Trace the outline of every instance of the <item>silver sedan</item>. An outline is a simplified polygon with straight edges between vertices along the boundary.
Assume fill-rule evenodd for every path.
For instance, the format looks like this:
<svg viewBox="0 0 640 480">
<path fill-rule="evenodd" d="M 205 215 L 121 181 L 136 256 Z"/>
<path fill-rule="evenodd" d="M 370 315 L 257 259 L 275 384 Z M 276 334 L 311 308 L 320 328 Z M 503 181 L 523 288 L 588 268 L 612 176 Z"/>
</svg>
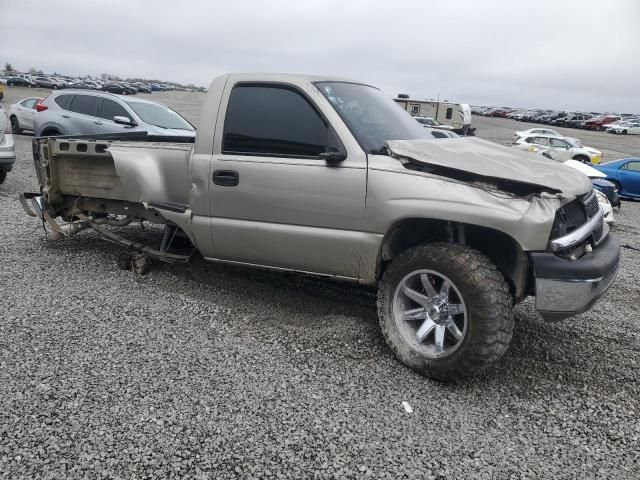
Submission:
<svg viewBox="0 0 640 480">
<path fill-rule="evenodd" d="M 24 130 L 34 130 L 34 119 L 36 111 L 36 105 L 42 98 L 31 97 L 29 98 L 25 98 L 14 104 L 9 109 L 9 117 L 13 134 L 20 134 Z"/>
<path fill-rule="evenodd" d="M 8 172 L 12 170 L 16 158 L 14 141 L 9 120 L 2 106 L 0 104 L 0 185 L 5 181 Z"/>
</svg>

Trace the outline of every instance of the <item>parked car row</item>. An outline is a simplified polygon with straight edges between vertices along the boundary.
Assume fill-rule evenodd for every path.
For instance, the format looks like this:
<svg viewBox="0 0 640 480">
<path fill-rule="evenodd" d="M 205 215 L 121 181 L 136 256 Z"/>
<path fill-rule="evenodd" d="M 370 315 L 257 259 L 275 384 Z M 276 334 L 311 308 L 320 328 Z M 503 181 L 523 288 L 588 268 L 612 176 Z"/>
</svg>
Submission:
<svg viewBox="0 0 640 480">
<path fill-rule="evenodd" d="M 36 136 L 47 136 L 138 132 L 144 131 L 154 136 L 195 137 L 195 128 L 175 111 L 159 103 L 140 99 L 128 99 L 105 92 L 78 90 L 63 90 L 52 94 L 43 99 L 35 97 L 25 98 L 12 105 L 9 111 L 10 129 L 14 134 L 19 134 L 26 130 L 32 130 Z"/>
<path fill-rule="evenodd" d="M 102 90 L 114 93 L 129 95 L 133 95 L 137 93 L 152 93 L 151 87 L 139 82 L 134 83 L 120 82 L 107 82 L 103 83 L 96 81 L 84 79 L 76 79 L 72 81 L 68 81 L 60 78 L 39 76 L 29 78 L 17 76 L 4 77 L 3 82 L 8 86 L 17 86 L 37 88 L 43 88 L 55 90 L 70 89 L 97 90 Z"/>
<path fill-rule="evenodd" d="M 533 109 L 516 109 L 509 107 L 485 107 L 473 106 L 472 114 L 492 117 L 507 118 L 521 121 L 544 124 L 562 127 L 568 127 L 592 130 L 609 131 L 613 133 L 636 133 L 635 127 L 625 129 L 624 125 L 640 123 L 640 116 L 629 114 L 618 114 L 606 113 L 602 114 L 594 112 L 588 113 Z M 612 132 L 609 127 L 616 127 Z M 621 124 L 623 128 L 618 129 Z"/>
<path fill-rule="evenodd" d="M 633 199 L 640 199 L 640 158 L 628 158 L 609 162 L 605 164 L 601 163 L 603 154 L 598 150 L 582 145 L 580 140 L 562 135 L 553 129 L 537 127 L 521 131 L 516 131 L 512 140 L 512 147 L 524 151 L 544 156 L 549 159 L 562 162 L 571 167 L 580 170 L 591 179 L 594 189 L 600 193 L 598 200 L 603 208 L 606 222 L 614 222 L 611 207 L 620 206 L 620 198 Z"/>
<path fill-rule="evenodd" d="M 0 75 L 0 84 L 11 86 L 15 86 L 39 88 L 45 88 L 54 90 L 67 89 L 103 90 L 113 93 L 123 94 L 150 93 L 154 91 L 183 90 L 188 90 L 195 91 L 200 89 L 194 86 L 184 87 L 169 84 L 135 81 L 106 81 L 85 77 L 81 78 L 77 77 L 67 77 L 51 75 L 35 75 L 19 73 Z"/>
</svg>

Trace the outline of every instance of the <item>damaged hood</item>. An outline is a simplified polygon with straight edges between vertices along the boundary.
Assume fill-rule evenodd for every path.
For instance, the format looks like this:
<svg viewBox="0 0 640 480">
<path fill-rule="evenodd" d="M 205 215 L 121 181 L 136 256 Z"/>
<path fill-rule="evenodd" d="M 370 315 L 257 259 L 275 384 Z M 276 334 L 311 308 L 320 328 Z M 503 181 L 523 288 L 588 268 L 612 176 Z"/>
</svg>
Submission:
<svg viewBox="0 0 640 480">
<path fill-rule="evenodd" d="M 388 141 L 388 147 L 393 156 L 427 167 L 435 174 L 455 178 L 469 179 L 491 183 L 499 180 L 530 187 L 536 187 L 541 191 L 547 191 L 551 193 L 560 193 L 567 197 L 575 197 L 589 192 L 592 188 L 589 178 L 582 173 L 561 163 L 477 138 L 464 137 L 434 140 L 400 140 Z"/>
</svg>

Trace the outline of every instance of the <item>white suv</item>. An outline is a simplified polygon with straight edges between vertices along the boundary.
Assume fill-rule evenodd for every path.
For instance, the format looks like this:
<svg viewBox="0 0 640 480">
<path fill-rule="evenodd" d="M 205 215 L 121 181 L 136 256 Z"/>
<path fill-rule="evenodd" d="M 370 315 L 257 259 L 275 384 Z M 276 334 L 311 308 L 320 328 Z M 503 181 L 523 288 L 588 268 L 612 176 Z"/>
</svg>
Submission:
<svg viewBox="0 0 640 480">
<path fill-rule="evenodd" d="M 622 134 L 640 134 L 640 121 L 630 122 L 622 123 L 611 128 L 607 130 L 609 133 Z"/>
<path fill-rule="evenodd" d="M 512 147 L 522 150 L 533 152 L 547 151 L 553 159 L 564 161 L 572 159 L 585 163 L 598 164 L 601 162 L 603 156 L 601 151 L 588 147 L 582 146 L 578 140 L 568 137 L 549 135 L 533 134 L 514 138 L 512 143 Z"/>
</svg>

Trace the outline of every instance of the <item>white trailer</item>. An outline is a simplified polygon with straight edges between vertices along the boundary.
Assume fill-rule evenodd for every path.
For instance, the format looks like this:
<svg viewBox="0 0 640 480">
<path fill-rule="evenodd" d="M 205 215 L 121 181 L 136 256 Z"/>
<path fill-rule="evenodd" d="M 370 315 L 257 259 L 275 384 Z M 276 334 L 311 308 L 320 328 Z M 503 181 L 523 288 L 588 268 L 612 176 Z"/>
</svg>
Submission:
<svg viewBox="0 0 640 480">
<path fill-rule="evenodd" d="M 475 130 L 471 126 L 471 110 L 469 104 L 462 104 L 444 101 L 444 102 L 429 100 L 418 100 L 412 99 L 407 95 L 400 94 L 393 100 L 414 117 L 427 117 L 432 118 L 443 124 L 452 126 L 455 132 L 462 135 L 473 135 Z"/>
</svg>

